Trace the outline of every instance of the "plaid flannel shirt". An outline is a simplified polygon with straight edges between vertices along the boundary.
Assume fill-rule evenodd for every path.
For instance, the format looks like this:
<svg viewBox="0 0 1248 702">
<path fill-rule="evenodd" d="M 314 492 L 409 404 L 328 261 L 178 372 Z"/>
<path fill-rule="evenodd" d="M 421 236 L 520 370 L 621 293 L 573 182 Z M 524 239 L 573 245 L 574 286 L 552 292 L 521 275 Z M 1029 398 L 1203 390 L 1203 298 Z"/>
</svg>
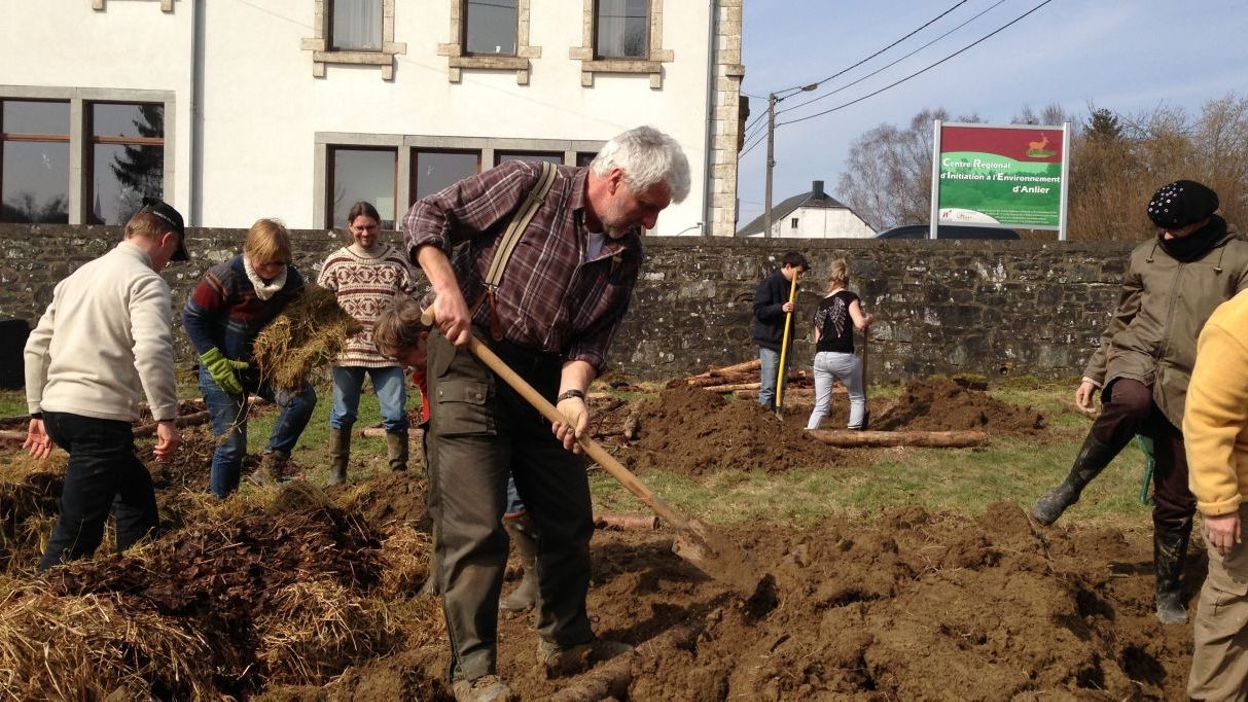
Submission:
<svg viewBox="0 0 1248 702">
<path fill-rule="evenodd" d="M 592 260 L 586 260 L 587 230 L 584 223 L 586 168 L 559 167 L 555 182 L 513 252 L 496 295 L 496 307 L 504 339 L 522 347 L 561 355 L 565 360 L 583 360 L 600 372 L 604 368 L 606 351 L 628 307 L 643 257 L 639 231 L 634 230 L 618 240 L 608 237 L 603 248 Z M 411 260 L 415 262 L 420 246 L 435 245 L 450 257 L 461 291 L 470 309 L 485 293 L 484 280 L 501 234 L 528 193 L 535 187 L 540 173 L 539 164 L 513 160 L 462 181 L 415 203 L 404 218 L 405 245 Z M 489 326 L 488 304 L 477 308 L 473 324 L 484 328 Z"/>
</svg>

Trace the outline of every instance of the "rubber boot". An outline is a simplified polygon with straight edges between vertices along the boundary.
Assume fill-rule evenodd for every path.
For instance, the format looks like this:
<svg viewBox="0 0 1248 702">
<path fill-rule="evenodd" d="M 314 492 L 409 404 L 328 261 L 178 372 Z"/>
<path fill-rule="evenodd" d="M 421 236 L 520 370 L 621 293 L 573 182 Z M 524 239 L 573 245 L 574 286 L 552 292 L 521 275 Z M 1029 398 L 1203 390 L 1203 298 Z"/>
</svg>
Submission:
<svg viewBox="0 0 1248 702">
<path fill-rule="evenodd" d="M 499 606 L 501 610 L 514 613 L 525 612 L 536 605 L 538 592 L 537 557 L 537 544 L 530 520 L 527 515 L 514 519 L 504 518 L 503 524 L 512 543 L 518 550 L 524 569 L 521 583 L 512 593 L 501 600 Z"/>
<path fill-rule="evenodd" d="M 260 464 L 247 478 L 256 485 L 273 485 L 281 479 L 283 471 L 289 459 L 289 454 L 278 450 L 269 450 L 262 453 Z"/>
<path fill-rule="evenodd" d="M 1052 489 L 1036 501 L 1032 510 L 1032 516 L 1038 523 L 1047 526 L 1053 523 L 1071 506 L 1077 502 L 1083 489 L 1110 463 L 1117 453 L 1114 449 L 1099 442 L 1089 434 L 1074 462 L 1070 473 L 1063 483 Z"/>
<path fill-rule="evenodd" d="M 1156 616 L 1164 624 L 1184 624 L 1187 620 L 1187 613 L 1182 591 L 1182 576 L 1193 523 L 1190 518 L 1182 524 L 1165 527 L 1154 527 L 1154 562 L 1156 578 Z"/>
<path fill-rule="evenodd" d="M 336 485 L 346 483 L 347 469 L 350 454 L 351 434 L 350 427 L 340 429 L 330 429 L 330 438 L 331 471 L 329 484 Z"/>
<path fill-rule="evenodd" d="M 389 465 L 392 471 L 406 471 L 408 467 L 409 455 L 409 433 L 405 430 L 400 432 L 387 432 L 385 436 L 386 440 Z"/>
</svg>

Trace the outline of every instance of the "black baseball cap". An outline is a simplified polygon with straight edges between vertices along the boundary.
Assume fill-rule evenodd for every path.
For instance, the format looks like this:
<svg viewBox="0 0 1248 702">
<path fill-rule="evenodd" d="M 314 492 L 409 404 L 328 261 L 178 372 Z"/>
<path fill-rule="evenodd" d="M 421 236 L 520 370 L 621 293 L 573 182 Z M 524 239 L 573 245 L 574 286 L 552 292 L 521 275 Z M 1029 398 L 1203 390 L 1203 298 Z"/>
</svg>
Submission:
<svg viewBox="0 0 1248 702">
<path fill-rule="evenodd" d="M 175 208 L 161 200 L 153 198 L 144 198 L 142 208 L 138 211 L 149 213 L 168 223 L 179 236 L 177 249 L 171 257 L 172 261 L 186 261 L 190 259 L 185 247 L 185 229 L 183 217 Z"/>
</svg>

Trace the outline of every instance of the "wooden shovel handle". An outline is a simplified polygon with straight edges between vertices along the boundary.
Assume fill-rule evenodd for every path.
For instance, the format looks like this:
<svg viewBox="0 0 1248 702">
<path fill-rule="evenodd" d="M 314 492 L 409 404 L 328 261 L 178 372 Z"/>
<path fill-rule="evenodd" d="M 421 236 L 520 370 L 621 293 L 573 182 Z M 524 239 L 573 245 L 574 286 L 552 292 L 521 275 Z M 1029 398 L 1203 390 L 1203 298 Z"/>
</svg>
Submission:
<svg viewBox="0 0 1248 702">
<path fill-rule="evenodd" d="M 613 477 L 660 517 L 678 530 L 687 531 L 691 529 L 689 519 L 678 512 L 655 494 L 643 483 L 599 444 L 588 436 L 581 436 L 578 441 L 585 453 L 600 465 Z M 474 334 L 468 344 L 470 351 L 551 422 L 566 423 L 567 419 L 552 404 L 511 368 Z M 431 306 L 422 313 L 422 323 L 432 325 L 435 320 Z"/>
</svg>

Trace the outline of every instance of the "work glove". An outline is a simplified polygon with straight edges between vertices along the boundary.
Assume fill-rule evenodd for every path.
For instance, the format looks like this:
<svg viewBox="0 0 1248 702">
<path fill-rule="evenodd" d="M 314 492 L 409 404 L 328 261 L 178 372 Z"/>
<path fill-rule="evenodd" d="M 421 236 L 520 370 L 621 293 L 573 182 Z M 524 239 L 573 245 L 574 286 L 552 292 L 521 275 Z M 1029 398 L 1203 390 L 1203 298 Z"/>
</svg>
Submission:
<svg viewBox="0 0 1248 702">
<path fill-rule="evenodd" d="M 201 362 L 220 389 L 231 395 L 243 395 L 243 388 L 237 372 L 250 367 L 249 363 L 230 359 L 224 356 L 218 348 L 214 347 L 199 356 Z"/>
</svg>

